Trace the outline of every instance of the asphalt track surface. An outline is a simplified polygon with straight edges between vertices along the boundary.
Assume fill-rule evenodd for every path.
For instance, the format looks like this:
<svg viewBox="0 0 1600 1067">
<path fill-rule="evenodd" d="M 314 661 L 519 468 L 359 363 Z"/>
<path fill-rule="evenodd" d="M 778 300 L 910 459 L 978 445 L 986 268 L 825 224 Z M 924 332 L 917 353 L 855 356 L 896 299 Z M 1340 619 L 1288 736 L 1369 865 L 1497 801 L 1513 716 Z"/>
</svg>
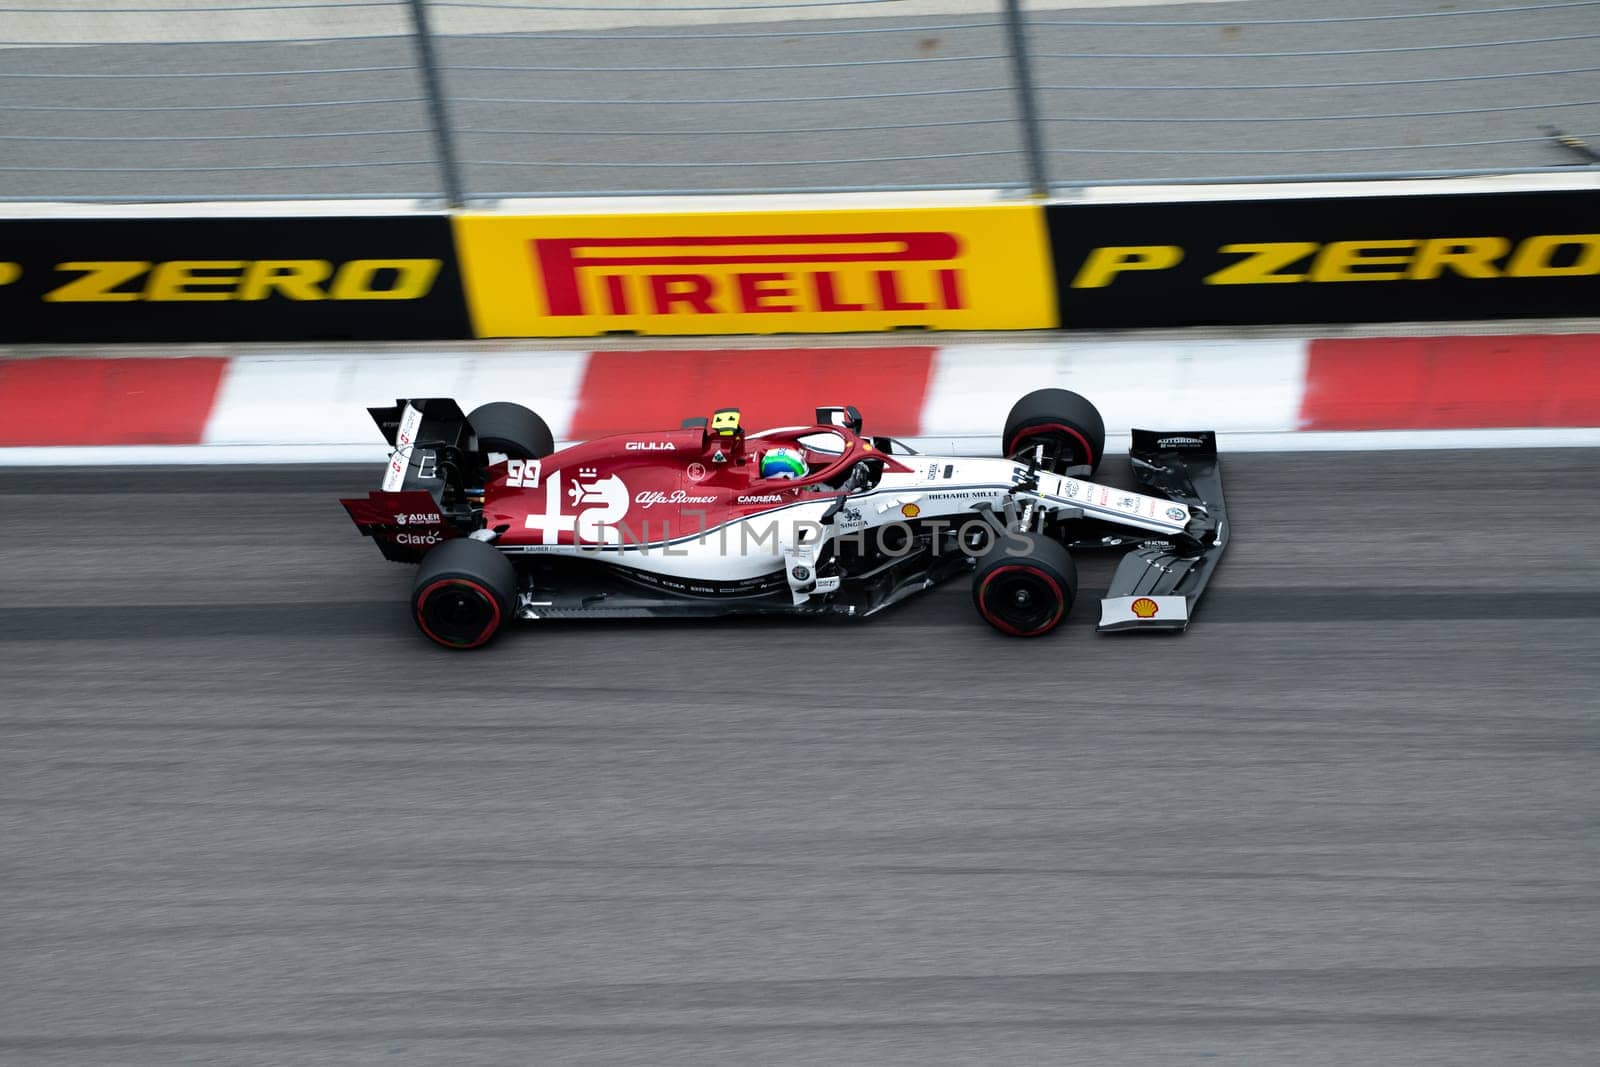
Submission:
<svg viewBox="0 0 1600 1067">
<path fill-rule="evenodd" d="M 439 49 L 467 190 L 474 195 L 1002 184 L 1026 181 L 1004 38 L 991 5 L 974 0 L 971 13 L 897 18 L 830 18 L 690 26 L 449 37 Z M 1600 6 L 1366 22 L 1359 17 L 1460 10 L 1429 0 L 1253 0 L 1241 3 L 1033 11 L 1031 42 L 1047 143 L 1054 179 L 1088 181 L 1555 166 L 1582 162 L 1548 138 L 1545 126 L 1600 139 L 1600 73 L 1594 72 Z M 442 188 L 411 40 L 397 37 L 312 44 L 150 44 L 0 49 L 5 189 L 9 196 L 434 195 Z M 1357 21 L 1262 26 L 1246 20 L 1330 17 Z M 198 14 L 173 14 L 174 33 L 190 31 Z M 1483 1 L 1470 7 L 1515 8 L 1536 0 Z M 1089 27 L 1048 23 L 1096 18 L 1121 25 Z M 388 13 L 374 32 L 398 32 Z M 1158 26 L 1175 20 L 1206 21 L 1204 26 Z M 1320 53 L 1275 59 L 1259 53 Z"/>
<path fill-rule="evenodd" d="M 450 654 L 423 643 L 404 613 L 409 569 L 385 563 L 350 527 L 334 497 L 373 485 L 369 468 L 11 471 L 0 476 L 0 1061 L 9 1064 L 790 1064 L 1588 1064 L 1600 1039 L 1595 813 L 1600 617 L 1595 451 L 1236 455 L 1225 462 L 1236 539 L 1189 634 L 1166 639 L 1095 637 L 1092 603 L 1110 567 L 1086 565 L 1085 597 L 1064 631 L 1042 641 L 1006 640 L 979 623 L 959 582 L 868 623 L 569 624 L 513 633 L 479 654 Z"/>
</svg>

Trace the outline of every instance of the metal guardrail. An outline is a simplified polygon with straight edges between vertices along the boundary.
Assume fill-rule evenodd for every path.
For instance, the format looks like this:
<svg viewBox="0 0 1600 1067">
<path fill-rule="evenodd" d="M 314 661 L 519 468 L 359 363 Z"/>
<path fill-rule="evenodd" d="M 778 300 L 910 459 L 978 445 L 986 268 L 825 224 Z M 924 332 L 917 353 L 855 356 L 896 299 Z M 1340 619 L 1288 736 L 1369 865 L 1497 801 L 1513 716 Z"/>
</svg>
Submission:
<svg viewBox="0 0 1600 1067">
<path fill-rule="evenodd" d="M 1406 0 L 1349 0 L 1335 16 L 1308 0 L 1260 0 L 1248 6 L 1086 10 L 1088 0 L 595 0 L 0 0 L 0 198 L 95 201 L 371 197 L 439 198 L 454 203 L 519 196 L 934 188 L 1048 189 L 1093 184 L 1448 175 L 1595 166 L 1600 128 L 1600 0 L 1531 0 L 1443 10 L 1402 10 Z"/>
</svg>

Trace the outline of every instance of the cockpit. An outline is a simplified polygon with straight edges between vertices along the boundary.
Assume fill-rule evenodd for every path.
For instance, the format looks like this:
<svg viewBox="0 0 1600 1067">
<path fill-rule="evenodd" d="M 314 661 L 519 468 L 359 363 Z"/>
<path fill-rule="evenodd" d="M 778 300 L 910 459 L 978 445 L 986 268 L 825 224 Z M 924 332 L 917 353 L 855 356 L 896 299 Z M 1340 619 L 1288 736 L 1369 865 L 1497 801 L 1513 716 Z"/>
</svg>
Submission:
<svg viewBox="0 0 1600 1067">
<path fill-rule="evenodd" d="M 719 409 L 709 420 L 690 420 L 686 425 L 703 424 L 707 448 L 713 462 L 734 464 L 749 469 L 753 484 L 770 488 L 836 490 L 850 484 L 853 489 L 876 483 L 887 464 L 898 470 L 905 469 L 886 453 L 887 444 L 877 444 L 861 435 L 861 416 L 853 406 L 817 408 L 817 425 L 774 428 L 746 435 L 738 408 Z"/>
</svg>

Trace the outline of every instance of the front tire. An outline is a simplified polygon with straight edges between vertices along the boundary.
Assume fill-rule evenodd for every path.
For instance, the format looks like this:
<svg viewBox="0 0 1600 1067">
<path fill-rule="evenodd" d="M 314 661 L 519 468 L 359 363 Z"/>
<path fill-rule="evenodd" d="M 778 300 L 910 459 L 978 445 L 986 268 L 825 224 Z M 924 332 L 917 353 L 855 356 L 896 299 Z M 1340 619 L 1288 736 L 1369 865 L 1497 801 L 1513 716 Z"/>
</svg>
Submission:
<svg viewBox="0 0 1600 1067">
<path fill-rule="evenodd" d="M 460 650 L 475 648 L 487 643 L 511 617 L 516 605 L 517 580 L 514 566 L 506 556 L 486 543 L 469 539 L 451 539 L 433 548 L 423 559 L 412 589 L 412 616 L 425 637 L 446 648 Z"/>
<path fill-rule="evenodd" d="M 1027 637 L 1041 636 L 1055 629 L 1068 614 L 1076 597 L 1078 582 L 1076 565 L 1067 549 L 1059 543 L 1039 535 L 1014 535 L 1028 537 L 1032 543 L 1021 552 L 1014 536 L 1000 543 L 980 561 L 973 577 L 973 600 L 980 616 L 994 628 L 1010 636 Z"/>
<path fill-rule="evenodd" d="M 467 416 L 477 438 L 479 451 L 502 453 L 513 459 L 535 459 L 550 455 L 555 450 L 553 435 L 544 420 L 529 408 L 510 402 L 494 402 L 477 407 Z"/>
<path fill-rule="evenodd" d="M 1033 391 L 1021 398 L 1008 413 L 1003 432 L 1002 454 L 1010 458 L 1026 460 L 1034 454 L 1038 445 L 1045 445 L 1045 468 L 1059 475 L 1072 468 L 1088 466 L 1091 476 L 1098 468 L 1104 453 L 1105 431 L 1104 420 L 1098 410 L 1087 398 L 1068 390 L 1051 388 Z"/>
</svg>

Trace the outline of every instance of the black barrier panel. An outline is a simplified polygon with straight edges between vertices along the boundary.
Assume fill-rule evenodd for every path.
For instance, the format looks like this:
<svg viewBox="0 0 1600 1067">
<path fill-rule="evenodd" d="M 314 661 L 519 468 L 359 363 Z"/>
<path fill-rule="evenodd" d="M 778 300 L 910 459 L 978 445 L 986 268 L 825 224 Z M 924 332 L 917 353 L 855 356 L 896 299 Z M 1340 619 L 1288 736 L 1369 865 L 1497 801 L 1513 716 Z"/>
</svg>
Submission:
<svg viewBox="0 0 1600 1067">
<path fill-rule="evenodd" d="M 10 342 L 377 340 L 464 338 L 472 336 L 462 291 L 449 218 L 441 216 L 172 219 L 0 219 L 0 339 Z"/>
<path fill-rule="evenodd" d="M 1449 194 L 1171 203 L 1051 205 L 1048 211 L 1063 328 L 1351 322 L 1600 315 L 1600 190 L 1507 194 Z"/>
</svg>

